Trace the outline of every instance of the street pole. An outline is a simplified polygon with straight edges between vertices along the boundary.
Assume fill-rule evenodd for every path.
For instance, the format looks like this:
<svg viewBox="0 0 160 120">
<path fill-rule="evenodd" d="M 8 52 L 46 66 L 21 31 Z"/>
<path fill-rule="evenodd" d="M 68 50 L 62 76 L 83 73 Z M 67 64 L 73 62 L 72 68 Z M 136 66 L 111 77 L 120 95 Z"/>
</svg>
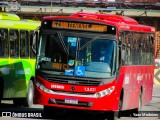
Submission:
<svg viewBox="0 0 160 120">
<path fill-rule="evenodd" d="M 52 1 L 51 3 L 51 13 L 52 11 Z"/>
</svg>

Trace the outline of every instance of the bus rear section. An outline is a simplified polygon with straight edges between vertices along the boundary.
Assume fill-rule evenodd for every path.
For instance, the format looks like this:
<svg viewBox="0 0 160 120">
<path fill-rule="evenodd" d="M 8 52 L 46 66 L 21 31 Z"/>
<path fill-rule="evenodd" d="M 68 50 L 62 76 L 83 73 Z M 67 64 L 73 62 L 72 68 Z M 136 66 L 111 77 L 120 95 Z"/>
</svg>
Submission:
<svg viewBox="0 0 160 120">
<path fill-rule="evenodd" d="M 36 74 L 34 82 L 34 103 L 44 105 L 44 109 L 53 108 L 74 109 L 100 111 L 114 111 L 115 114 L 118 110 L 134 109 L 138 108 L 139 95 L 142 86 L 148 88 L 147 84 L 153 87 L 153 82 L 148 83 L 142 79 L 140 83 L 137 79 L 138 75 L 143 76 L 148 68 L 152 68 L 153 64 L 148 67 L 144 65 L 146 67 L 141 67 L 141 70 L 139 69 L 141 65 L 135 64 L 133 62 L 130 66 L 121 62 L 125 60 L 122 56 L 122 49 L 127 46 L 122 47 L 126 41 L 121 39 L 126 34 L 123 34 L 124 30 L 121 31 L 122 27 L 119 26 L 119 19 L 123 22 L 127 22 L 127 25 L 133 24 L 134 26 L 138 23 L 130 18 L 126 18 L 122 16 L 114 16 L 110 17 L 110 15 L 81 13 L 78 13 L 71 16 L 51 17 L 47 17 L 43 19 L 42 24 L 40 31 L 40 38 L 37 57 L 36 68 Z M 135 96 L 135 104 L 134 104 L 126 99 L 131 100 L 131 94 L 128 94 L 128 91 L 133 91 L 130 88 L 137 90 L 136 93 L 132 92 Z M 150 75 L 150 81 L 153 81 L 153 70 L 147 71 Z M 149 97 L 144 103 L 145 103 L 150 101 L 151 93 Z M 132 87 L 134 82 L 135 87 Z M 126 102 L 123 105 L 123 100 Z M 131 20 L 130 22 L 125 19 Z M 132 68 L 135 71 L 131 71 Z M 130 29 L 125 30 L 129 31 Z M 118 36 L 122 35 L 122 37 Z M 152 54 L 154 54 L 152 50 Z M 131 75 L 128 77 L 126 76 Z"/>
</svg>

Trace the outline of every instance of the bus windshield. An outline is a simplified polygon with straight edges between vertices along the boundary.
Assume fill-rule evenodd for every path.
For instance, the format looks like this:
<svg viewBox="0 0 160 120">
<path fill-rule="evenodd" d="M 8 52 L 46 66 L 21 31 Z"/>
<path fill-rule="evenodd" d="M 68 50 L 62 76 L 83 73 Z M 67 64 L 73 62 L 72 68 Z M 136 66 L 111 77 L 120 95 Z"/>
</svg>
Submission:
<svg viewBox="0 0 160 120">
<path fill-rule="evenodd" d="M 85 77 L 96 78 L 108 78 L 112 77 L 115 73 L 116 61 L 116 46 L 115 35 L 106 35 L 98 33 L 90 34 L 82 33 L 66 32 L 58 31 L 51 34 L 43 34 L 41 38 L 37 62 L 37 69 L 38 69 L 43 72 L 50 74 L 64 75 L 73 76 Z"/>
</svg>

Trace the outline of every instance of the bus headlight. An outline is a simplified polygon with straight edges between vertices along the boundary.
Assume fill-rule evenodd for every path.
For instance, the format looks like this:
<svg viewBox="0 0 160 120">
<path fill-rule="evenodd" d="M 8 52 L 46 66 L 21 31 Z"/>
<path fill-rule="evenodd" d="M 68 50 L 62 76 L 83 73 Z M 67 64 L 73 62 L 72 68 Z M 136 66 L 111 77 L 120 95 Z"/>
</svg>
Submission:
<svg viewBox="0 0 160 120">
<path fill-rule="evenodd" d="M 99 98 L 101 97 L 101 93 L 97 92 L 99 93 L 96 93 L 96 97 Z"/>
<path fill-rule="evenodd" d="M 88 95 L 84 96 L 87 97 L 100 98 L 105 97 L 103 96 L 109 95 L 114 91 L 115 87 L 116 86 L 111 86 L 111 87 L 96 93 L 90 96 Z M 37 87 L 41 90 L 46 93 L 53 94 L 58 94 L 65 95 L 62 93 L 57 93 L 53 91 L 52 90 L 47 88 L 39 82 L 37 82 L 35 83 L 36 87 Z M 69 93 L 70 96 L 74 96 L 75 94 L 70 95 Z M 82 97 L 84 97 L 83 95 Z"/>
<path fill-rule="evenodd" d="M 36 82 L 36 86 L 44 92 L 48 93 L 52 93 L 52 91 L 41 84 L 42 83 Z"/>
<path fill-rule="evenodd" d="M 100 98 L 105 96 L 108 95 L 109 95 L 114 91 L 115 87 L 116 86 L 113 86 L 109 88 L 102 91 L 98 92 L 94 94 L 96 98 Z"/>
</svg>

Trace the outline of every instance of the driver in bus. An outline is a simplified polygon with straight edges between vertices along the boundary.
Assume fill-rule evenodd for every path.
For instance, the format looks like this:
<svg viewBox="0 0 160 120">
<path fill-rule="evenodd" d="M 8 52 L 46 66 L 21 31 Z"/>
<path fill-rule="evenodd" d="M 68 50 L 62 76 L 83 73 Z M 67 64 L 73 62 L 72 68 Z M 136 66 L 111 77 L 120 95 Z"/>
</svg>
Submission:
<svg viewBox="0 0 160 120">
<path fill-rule="evenodd" d="M 100 62 L 104 62 L 110 64 L 111 56 L 109 52 L 107 51 L 107 47 L 103 46 L 100 48 L 100 56 L 99 60 Z"/>
</svg>

